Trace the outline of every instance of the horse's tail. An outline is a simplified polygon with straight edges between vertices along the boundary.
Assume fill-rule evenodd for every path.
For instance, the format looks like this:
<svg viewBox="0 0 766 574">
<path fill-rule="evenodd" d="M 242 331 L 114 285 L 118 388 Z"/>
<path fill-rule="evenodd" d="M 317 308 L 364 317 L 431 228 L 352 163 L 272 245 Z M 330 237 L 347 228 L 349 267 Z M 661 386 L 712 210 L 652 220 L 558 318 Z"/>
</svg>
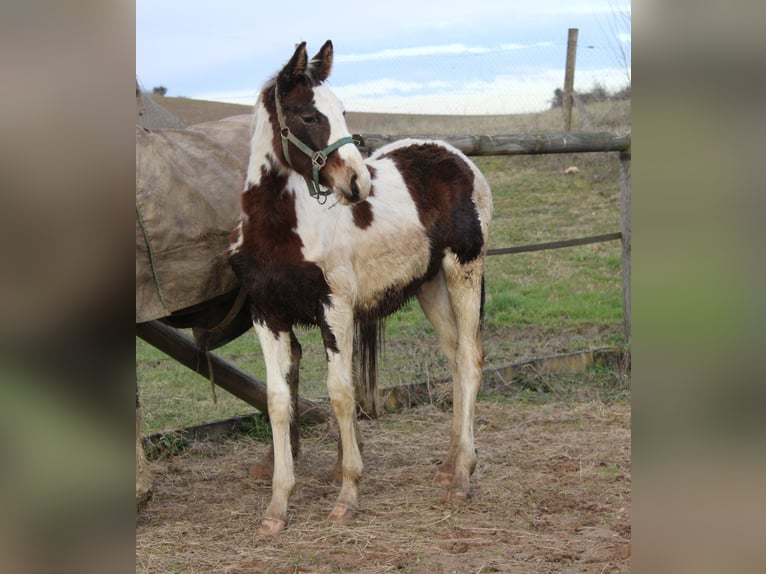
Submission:
<svg viewBox="0 0 766 574">
<path fill-rule="evenodd" d="M 384 339 L 385 323 L 384 319 L 370 320 L 362 318 L 355 321 L 354 343 L 355 385 L 356 400 L 362 415 L 368 418 L 377 418 L 378 414 L 377 405 L 377 363 L 378 355 L 382 350 Z"/>
</svg>

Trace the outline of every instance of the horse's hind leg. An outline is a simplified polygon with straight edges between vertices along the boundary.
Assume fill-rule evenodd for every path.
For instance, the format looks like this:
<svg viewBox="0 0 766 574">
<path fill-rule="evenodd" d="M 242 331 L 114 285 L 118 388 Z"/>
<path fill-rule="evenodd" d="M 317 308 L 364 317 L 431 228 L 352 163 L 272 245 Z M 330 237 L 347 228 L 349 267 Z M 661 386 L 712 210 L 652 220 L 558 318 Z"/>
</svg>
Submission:
<svg viewBox="0 0 766 574">
<path fill-rule="evenodd" d="M 418 300 L 426 316 L 433 326 L 436 333 L 442 350 L 447 360 L 453 382 L 454 392 L 453 405 L 462 403 L 461 389 L 457 382 L 460 375 L 457 366 L 457 353 L 458 341 L 457 326 L 443 272 L 440 272 L 434 279 L 424 284 L 420 289 L 417 295 Z M 454 463 L 457 444 L 459 443 L 460 431 L 459 419 L 454 416 L 451 434 L 449 452 L 438 468 L 433 480 L 435 484 L 450 485 L 454 476 Z"/>
<path fill-rule="evenodd" d="M 455 358 L 456 374 L 453 378 L 454 397 L 453 402 L 453 427 L 448 455 L 442 466 L 447 479 L 450 471 L 454 470 L 449 488 L 448 497 L 458 499 L 467 499 L 470 495 L 470 477 L 476 467 L 476 454 L 474 443 L 473 427 L 476 399 L 481 383 L 483 362 L 484 358 L 480 330 L 481 298 L 481 286 L 484 261 L 480 258 L 462 265 L 454 256 L 449 255 L 444 259 L 443 268 L 448 296 L 455 319 L 457 342 Z"/>
</svg>

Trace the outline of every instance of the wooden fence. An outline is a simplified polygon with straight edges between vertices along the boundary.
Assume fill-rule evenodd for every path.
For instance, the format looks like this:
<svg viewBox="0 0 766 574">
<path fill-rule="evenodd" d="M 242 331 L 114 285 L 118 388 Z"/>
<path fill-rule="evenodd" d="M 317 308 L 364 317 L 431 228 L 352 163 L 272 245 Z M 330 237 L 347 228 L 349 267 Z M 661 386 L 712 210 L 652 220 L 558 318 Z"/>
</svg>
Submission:
<svg viewBox="0 0 766 574">
<path fill-rule="evenodd" d="M 492 249 L 487 253 L 492 256 L 531 251 L 538 251 L 620 239 L 622 243 L 622 271 L 625 342 L 630 342 L 631 322 L 630 302 L 631 204 L 630 135 L 622 136 L 606 133 L 557 133 L 559 134 L 480 136 L 466 135 L 427 137 L 446 141 L 470 156 L 495 155 L 526 155 L 568 153 L 614 152 L 619 154 L 621 189 L 621 231 L 612 233 L 531 245 Z M 211 353 L 205 355 L 190 339 L 158 321 L 151 321 L 137 325 L 137 335 L 177 360 L 263 412 L 267 412 L 265 383 L 234 367 Z M 369 152 L 406 136 L 386 136 L 375 134 L 356 135 L 362 148 Z M 324 406 L 302 399 L 298 407 L 300 418 L 313 421 L 323 420 L 327 414 Z M 370 414 L 376 412 L 377 396 L 358 397 L 363 409 Z"/>
<path fill-rule="evenodd" d="M 438 139 L 448 142 L 468 156 L 508 155 L 534 155 L 568 153 L 617 152 L 620 166 L 620 184 L 621 228 L 619 232 L 531 245 L 491 249 L 487 252 L 490 256 L 561 248 L 620 239 L 622 246 L 623 325 L 626 343 L 630 341 L 631 323 L 630 282 L 631 272 L 631 135 L 617 135 L 605 132 L 568 132 L 564 133 L 499 135 L 407 136 L 368 134 L 359 135 L 361 147 L 370 153 L 387 144 L 405 137 L 421 137 L 425 139 Z"/>
</svg>

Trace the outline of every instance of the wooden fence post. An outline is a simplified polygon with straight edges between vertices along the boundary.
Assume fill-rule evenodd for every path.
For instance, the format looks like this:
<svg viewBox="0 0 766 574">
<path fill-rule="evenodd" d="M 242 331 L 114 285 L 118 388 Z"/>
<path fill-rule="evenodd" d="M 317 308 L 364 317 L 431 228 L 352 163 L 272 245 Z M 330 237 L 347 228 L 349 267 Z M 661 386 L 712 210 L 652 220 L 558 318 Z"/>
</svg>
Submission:
<svg viewBox="0 0 766 574">
<path fill-rule="evenodd" d="M 619 152 L 621 192 L 620 199 L 621 215 L 622 253 L 622 272 L 623 294 L 624 326 L 626 344 L 630 345 L 631 335 L 631 290 L 630 286 L 631 280 L 631 155 L 630 146 L 626 151 Z"/>
<path fill-rule="evenodd" d="M 579 29 L 571 27 L 568 31 L 568 37 L 565 75 L 562 105 L 564 125 L 564 132 L 571 132 L 573 100 L 573 91 L 577 44 Z"/>
</svg>

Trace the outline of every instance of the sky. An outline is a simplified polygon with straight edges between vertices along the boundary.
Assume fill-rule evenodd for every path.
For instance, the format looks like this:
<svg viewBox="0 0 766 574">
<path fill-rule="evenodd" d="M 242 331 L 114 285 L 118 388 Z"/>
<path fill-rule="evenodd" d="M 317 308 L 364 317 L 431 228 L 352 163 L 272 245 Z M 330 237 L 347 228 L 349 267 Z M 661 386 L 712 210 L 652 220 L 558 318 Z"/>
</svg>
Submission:
<svg viewBox="0 0 766 574">
<path fill-rule="evenodd" d="M 612 92 L 628 85 L 630 76 L 630 3 L 624 0 L 446 0 L 320 1 L 291 0 L 262 2 L 225 0 L 136 0 L 136 74 L 145 91 L 164 85 L 167 95 L 254 105 L 260 87 L 290 59 L 298 42 L 305 41 L 312 56 L 328 38 L 333 41 L 335 56 L 332 74 L 327 82 L 349 111 L 452 114 L 494 114 L 535 112 L 549 108 L 554 89 L 563 87 L 568 28 L 579 28 L 575 89 L 586 92 L 598 83 Z"/>
</svg>

